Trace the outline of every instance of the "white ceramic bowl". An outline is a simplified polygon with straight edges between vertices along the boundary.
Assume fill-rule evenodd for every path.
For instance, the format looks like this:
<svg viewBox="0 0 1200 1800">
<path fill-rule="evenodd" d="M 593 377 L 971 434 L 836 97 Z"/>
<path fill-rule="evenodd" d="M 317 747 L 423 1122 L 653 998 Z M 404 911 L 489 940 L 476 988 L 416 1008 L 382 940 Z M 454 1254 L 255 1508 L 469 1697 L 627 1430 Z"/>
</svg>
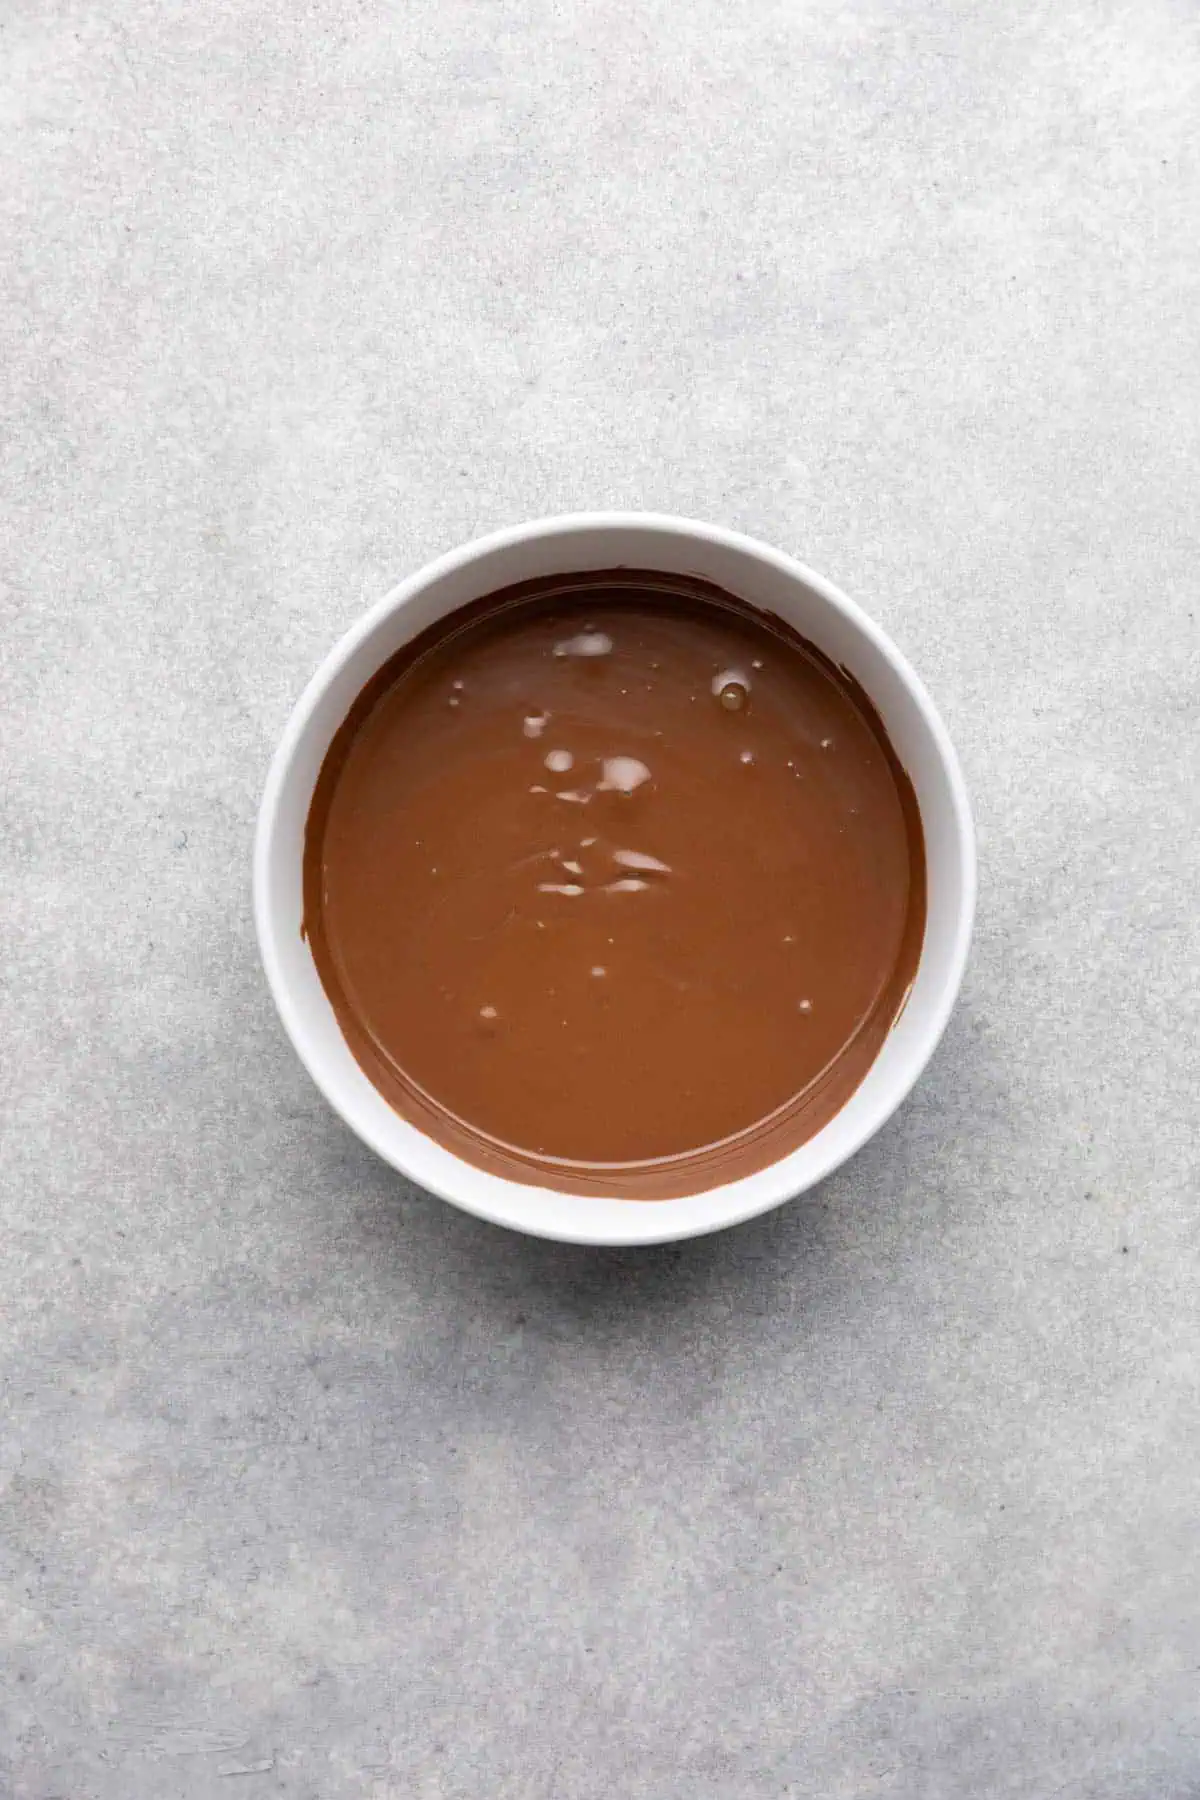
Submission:
<svg viewBox="0 0 1200 1800">
<path fill-rule="evenodd" d="M 903 1102 L 941 1038 L 959 989 L 971 935 L 976 885 L 974 838 L 968 798 L 953 746 L 923 685 L 882 631 L 848 598 L 804 565 L 743 535 L 673 517 L 637 514 L 583 514 L 537 521 L 484 537 L 433 562 L 388 593 L 335 647 L 312 678 L 288 721 L 269 773 L 258 820 L 254 866 L 255 915 L 263 965 L 284 1026 L 313 1080 L 351 1129 L 389 1164 L 438 1196 L 488 1220 L 538 1236 L 589 1245 L 651 1244 L 704 1234 L 751 1218 L 811 1188 L 857 1151 Z M 701 575 L 784 619 L 851 674 L 872 698 L 915 788 L 924 826 L 928 891 L 925 942 L 911 995 L 864 1080 L 840 1112 L 811 1140 L 766 1169 L 696 1195 L 656 1202 L 581 1197 L 499 1178 L 467 1163 L 398 1116 L 362 1072 L 342 1036 L 301 933 L 303 836 L 315 780 L 334 733 L 369 677 L 409 639 L 464 604 L 526 578 L 619 565 Z"/>
</svg>

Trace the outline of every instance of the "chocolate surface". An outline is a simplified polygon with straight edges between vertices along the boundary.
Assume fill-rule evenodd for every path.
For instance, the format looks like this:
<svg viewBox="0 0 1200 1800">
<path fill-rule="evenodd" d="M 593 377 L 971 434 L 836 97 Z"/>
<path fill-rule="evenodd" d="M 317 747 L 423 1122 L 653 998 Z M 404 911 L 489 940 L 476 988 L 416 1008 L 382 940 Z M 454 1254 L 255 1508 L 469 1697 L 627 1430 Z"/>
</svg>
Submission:
<svg viewBox="0 0 1200 1800">
<path fill-rule="evenodd" d="M 573 1191 L 652 1200 L 700 1190 L 768 1165 L 822 1128 L 861 1082 L 906 996 L 919 960 L 925 917 L 924 847 L 915 796 L 871 707 L 851 681 L 787 629 L 697 578 L 616 569 L 520 584 L 432 628 L 388 663 L 361 694 L 326 754 L 308 819 L 304 869 L 305 928 L 320 975 L 351 1049 L 372 1081 L 403 1116 L 470 1161 L 501 1174 Z"/>
</svg>

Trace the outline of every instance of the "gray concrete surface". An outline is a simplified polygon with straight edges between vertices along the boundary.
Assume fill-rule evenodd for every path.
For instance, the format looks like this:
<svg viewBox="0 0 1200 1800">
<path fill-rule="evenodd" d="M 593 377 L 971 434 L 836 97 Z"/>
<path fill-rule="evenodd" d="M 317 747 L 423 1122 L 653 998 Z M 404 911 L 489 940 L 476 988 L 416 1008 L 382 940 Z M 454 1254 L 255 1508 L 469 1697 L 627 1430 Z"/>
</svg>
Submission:
<svg viewBox="0 0 1200 1800">
<path fill-rule="evenodd" d="M 9 0 L 0 15 L 2 1045 L 0 1793 L 15 1800 L 781 1800 L 1168 1800 L 1200 1794 L 1200 1340 L 1197 1226 L 1200 348 L 1200 20 L 1192 1 L 484 0 Z M 977 802 L 982 858 L 981 928 L 963 1005 L 934 1069 L 891 1130 L 812 1200 L 722 1239 L 647 1255 L 580 1254 L 499 1235 L 402 1186 L 328 1115 L 281 1037 L 257 968 L 247 898 L 252 816 L 272 744 L 309 669 L 363 606 L 406 570 L 485 527 L 581 505 L 666 508 L 744 527 L 801 554 L 863 599 L 924 671 L 958 740 Z"/>
</svg>

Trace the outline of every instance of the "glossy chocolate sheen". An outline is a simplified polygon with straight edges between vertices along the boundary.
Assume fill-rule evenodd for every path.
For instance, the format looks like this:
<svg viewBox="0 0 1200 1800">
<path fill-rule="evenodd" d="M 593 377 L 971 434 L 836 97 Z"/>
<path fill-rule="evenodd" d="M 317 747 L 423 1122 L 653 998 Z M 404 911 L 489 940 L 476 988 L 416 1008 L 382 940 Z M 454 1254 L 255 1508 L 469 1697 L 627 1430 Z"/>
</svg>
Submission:
<svg viewBox="0 0 1200 1800">
<path fill-rule="evenodd" d="M 353 1053 L 373 1083 L 406 1119 L 471 1162 L 511 1178 L 580 1193 L 655 1200 L 702 1190 L 766 1166 L 811 1137 L 839 1110 L 866 1074 L 907 995 L 919 961 L 925 921 L 925 857 L 915 795 L 865 694 L 788 628 L 702 580 L 647 571 L 613 570 L 523 583 L 453 615 L 392 658 L 361 694 L 325 756 L 308 819 L 304 868 L 305 930 L 324 986 Z"/>
</svg>

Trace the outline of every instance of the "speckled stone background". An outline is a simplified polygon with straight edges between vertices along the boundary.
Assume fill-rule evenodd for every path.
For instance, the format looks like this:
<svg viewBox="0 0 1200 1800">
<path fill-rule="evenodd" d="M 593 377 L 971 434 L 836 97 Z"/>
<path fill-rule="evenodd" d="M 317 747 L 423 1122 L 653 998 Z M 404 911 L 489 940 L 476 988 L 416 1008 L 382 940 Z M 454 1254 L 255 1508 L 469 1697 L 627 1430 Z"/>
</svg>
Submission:
<svg viewBox="0 0 1200 1800">
<path fill-rule="evenodd" d="M 1171 1800 L 1200 1794 L 1200 1341 L 1196 1126 L 1200 1027 L 1200 654 L 1195 621 L 1200 503 L 1200 17 L 1192 0 L 640 0 L 8 0 L 0 14 L 0 927 L 3 1230 L 0 1234 L 0 1794 L 10 1800 L 714 1800 Z M 961 1010 L 928 1077 L 890 1130 L 814 1198 L 727 1237 L 643 1255 L 573 1252 L 496 1233 L 403 1186 L 328 1114 L 281 1036 L 258 969 L 248 903 L 251 826 L 268 758 L 294 696 L 331 641 L 394 579 L 481 529 L 587 506 L 669 509 L 742 527 L 800 554 L 864 600 L 924 672 L 958 741 L 977 806 L 983 874 L 978 941 Z"/>
</svg>

